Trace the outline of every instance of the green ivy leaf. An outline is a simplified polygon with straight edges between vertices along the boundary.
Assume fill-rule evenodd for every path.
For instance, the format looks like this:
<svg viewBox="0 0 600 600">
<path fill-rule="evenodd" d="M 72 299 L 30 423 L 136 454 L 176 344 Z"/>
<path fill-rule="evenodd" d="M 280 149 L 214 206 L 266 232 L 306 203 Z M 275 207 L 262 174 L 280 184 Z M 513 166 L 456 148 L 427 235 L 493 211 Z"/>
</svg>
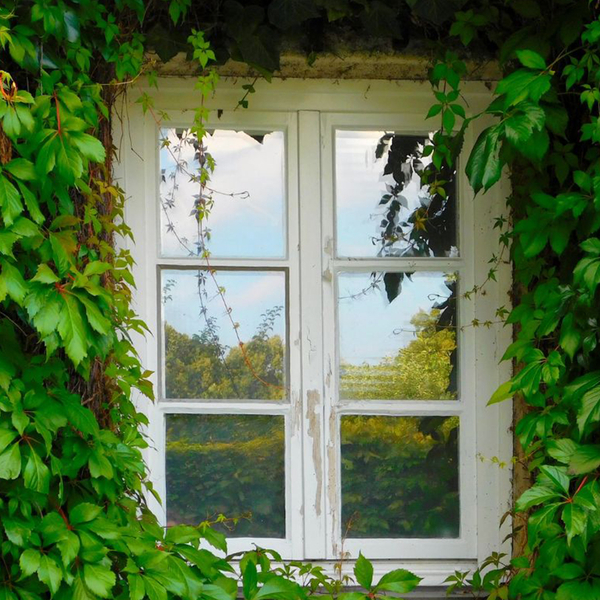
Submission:
<svg viewBox="0 0 600 600">
<path fill-rule="evenodd" d="M 548 465 L 542 465 L 540 468 L 541 473 L 547 477 L 554 486 L 564 494 L 568 496 L 569 490 L 570 480 L 565 467 L 560 467 Z"/>
<path fill-rule="evenodd" d="M 90 455 L 89 464 L 90 472 L 93 478 L 104 477 L 110 480 L 113 476 L 113 469 L 111 463 L 103 453 L 97 448 L 95 448 Z"/>
<path fill-rule="evenodd" d="M 0 210 L 6 226 L 11 226 L 16 217 L 22 213 L 24 207 L 23 206 L 19 192 L 11 182 L 4 176 L 0 173 Z"/>
<path fill-rule="evenodd" d="M 69 137 L 73 144 L 81 153 L 86 159 L 99 163 L 104 162 L 106 155 L 105 149 L 100 140 L 91 135 L 81 132 L 72 132 Z"/>
<path fill-rule="evenodd" d="M 19 236 L 12 232 L 6 231 L 0 231 L 0 253 L 10 257 L 14 259 L 13 250 L 13 246 L 15 242 L 19 239 Z"/>
<path fill-rule="evenodd" d="M 597 469 L 600 465 L 600 445 L 584 445 L 577 448 L 571 458 L 569 466 L 569 472 L 576 475 L 589 473 Z"/>
<path fill-rule="evenodd" d="M 38 577 L 42 583 L 46 584 L 50 590 L 52 596 L 58 592 L 62 578 L 62 570 L 60 567 L 50 556 L 42 555 L 40 559 L 40 565 L 38 571 L 37 570 Z"/>
<path fill-rule="evenodd" d="M 67 531 L 64 537 L 57 545 L 61 553 L 63 561 L 63 565 L 67 566 L 74 561 L 78 554 L 81 546 L 79 538 L 73 531 Z"/>
<path fill-rule="evenodd" d="M 58 277 L 47 264 L 39 264 L 36 274 L 31 280 L 32 281 L 49 284 L 55 283 L 61 281 Z"/>
<path fill-rule="evenodd" d="M 587 525 L 587 511 L 581 507 L 580 507 L 571 503 L 565 506 L 561 515 L 561 519 L 565 525 L 567 536 L 567 542 L 570 544 L 573 538 L 584 533 Z"/>
<path fill-rule="evenodd" d="M 526 69 L 520 69 L 510 74 L 500 81 L 496 89 L 496 94 L 505 96 L 505 106 L 509 107 L 528 99 L 536 103 L 550 90 L 551 84 L 551 76 L 547 74 L 540 74 L 540 72 Z"/>
<path fill-rule="evenodd" d="M 20 448 L 18 443 L 14 443 L 0 455 L 0 479 L 13 480 L 17 478 L 21 471 L 21 455 Z"/>
<path fill-rule="evenodd" d="M 90 503 L 81 503 L 70 509 L 69 516 L 70 522 L 74 525 L 90 522 L 100 515 L 102 511 L 102 508 Z"/>
<path fill-rule="evenodd" d="M 480 135 L 477 140 L 470 155 L 465 169 L 471 185 L 477 194 L 482 188 L 486 191 L 495 183 L 500 179 L 502 168 L 502 163 L 499 156 L 500 144 L 499 136 L 501 131 L 499 126 L 494 126 L 484 130 Z"/>
<path fill-rule="evenodd" d="M 579 410 L 577 416 L 577 422 L 580 434 L 584 433 L 586 427 L 591 423 L 600 421 L 600 386 L 590 389 L 583 395 L 581 408 Z"/>
<path fill-rule="evenodd" d="M 70 358 L 76 366 L 87 356 L 88 340 L 85 327 L 78 303 L 75 298 L 66 294 L 62 296 L 63 305 L 61 309 L 57 330 L 65 344 L 65 350 Z"/>
<path fill-rule="evenodd" d="M 549 455 L 557 461 L 563 464 L 569 464 L 574 453 L 577 450 L 578 446 L 574 441 L 568 438 L 562 438 L 564 439 L 553 440 L 549 440 L 547 444 L 547 451 Z"/>
<path fill-rule="evenodd" d="M 137 574 L 129 574 L 127 578 L 129 586 L 129 596 L 130 600 L 143 600 L 146 593 L 145 588 L 144 581 L 142 576 Z"/>
<path fill-rule="evenodd" d="M 401 594 L 410 592 L 416 587 L 422 579 L 406 569 L 396 569 L 385 574 L 379 581 L 375 588 L 378 591 L 388 591 Z"/>
<path fill-rule="evenodd" d="M 41 554 L 38 550 L 32 549 L 26 549 L 21 555 L 19 559 L 19 564 L 21 568 L 23 577 L 27 577 L 31 575 L 37 571 L 40 565 Z"/>
<path fill-rule="evenodd" d="M 581 334 L 575 326 L 574 323 L 574 315 L 571 313 L 566 315 L 562 323 L 559 344 L 571 359 L 573 358 L 580 345 L 581 339 Z"/>
<path fill-rule="evenodd" d="M 83 578 L 86 585 L 93 593 L 102 598 L 106 598 L 110 597 L 112 589 L 116 582 L 116 575 L 108 568 L 101 565 L 85 564 L 83 570 Z"/>
<path fill-rule="evenodd" d="M 359 556 L 355 564 L 354 573 L 356 580 L 363 588 L 370 589 L 373 581 L 373 564 L 363 556 L 360 552 Z"/>
<path fill-rule="evenodd" d="M 33 163 L 25 158 L 14 158 L 2 168 L 7 171 L 17 178 L 26 181 L 36 180 L 37 176 Z"/>
<path fill-rule="evenodd" d="M 63 276 L 67 273 L 71 266 L 73 258 L 72 258 L 75 245 L 73 237 L 70 233 L 64 232 L 60 232 L 58 233 L 50 233 L 48 237 L 52 249 L 52 253 L 54 262 L 58 268 L 59 275 Z"/>
<path fill-rule="evenodd" d="M 43 462 L 36 452 L 32 450 L 24 470 L 24 484 L 26 488 L 39 492 L 43 494 L 47 494 L 49 490 L 50 476 L 50 472 L 48 468 Z"/>
<path fill-rule="evenodd" d="M 583 576 L 584 572 L 583 568 L 579 565 L 575 563 L 565 563 L 553 571 L 553 576 L 558 577 L 564 580 L 569 580 L 579 578 Z"/>
<path fill-rule="evenodd" d="M 489 406 L 498 403 L 502 402 L 512 397 L 513 394 L 512 389 L 512 381 L 507 381 L 499 386 L 498 388 L 491 397 L 487 404 Z"/>
<path fill-rule="evenodd" d="M 516 53 L 517 57 L 523 66 L 533 69 L 543 70 L 547 68 L 546 62 L 541 55 L 534 51 L 525 49 L 526 50 L 517 50 Z"/>
<path fill-rule="evenodd" d="M 143 578 L 147 597 L 148 595 L 149 600 L 168 600 L 167 592 L 163 585 L 159 583 L 150 576 L 146 576 Z"/>
<path fill-rule="evenodd" d="M 256 594 L 258 585 L 258 576 L 256 566 L 254 562 L 250 560 L 248 560 L 243 571 L 242 587 L 243 595 L 246 600 L 252 600 Z"/>
<path fill-rule="evenodd" d="M 74 580 L 73 587 L 73 600 L 97 600 L 97 597 L 88 589 L 80 575 L 77 575 Z"/>
<path fill-rule="evenodd" d="M 267 581 L 258 591 L 252 600 L 258 600 L 262 598 L 272 600 L 296 600 L 302 596 L 300 586 L 294 582 L 280 577 L 274 576 Z"/>
<path fill-rule="evenodd" d="M 17 436 L 18 435 L 16 431 L 12 429 L 0 429 L 0 453 L 4 451 L 8 446 L 8 445 L 12 443 Z"/>
<path fill-rule="evenodd" d="M 540 485 L 534 485 L 534 486 L 525 491 L 519 498 L 515 505 L 516 512 L 523 512 L 536 505 L 560 498 L 560 494 L 554 489 Z"/>
<path fill-rule="evenodd" d="M 564 583 L 558 587 L 556 595 L 556 600 L 596 600 L 600 595 L 600 582 L 594 580 L 589 581 L 569 581 Z"/>
</svg>

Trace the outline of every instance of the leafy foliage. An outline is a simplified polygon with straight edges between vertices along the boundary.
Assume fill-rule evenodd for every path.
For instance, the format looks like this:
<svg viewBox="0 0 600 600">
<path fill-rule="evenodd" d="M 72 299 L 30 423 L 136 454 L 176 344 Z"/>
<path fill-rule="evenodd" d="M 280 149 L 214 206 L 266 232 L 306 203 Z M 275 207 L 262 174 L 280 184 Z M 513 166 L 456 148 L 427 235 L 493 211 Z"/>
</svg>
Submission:
<svg viewBox="0 0 600 600">
<path fill-rule="evenodd" d="M 473 574 L 457 573 L 449 579 L 450 590 L 470 585 L 474 594 L 485 593 L 490 598 L 555 599 L 596 598 L 600 584 L 597 556 L 600 549 L 599 489 L 598 485 L 600 416 L 597 337 L 598 287 L 600 279 L 598 230 L 600 226 L 597 113 L 599 95 L 597 58 L 600 33 L 597 6 L 586 2 L 564 1 L 550 7 L 536 1 L 524 3 L 470 3 L 467 11 L 457 13 L 450 31 L 467 46 L 475 47 L 484 40 L 494 47 L 506 74 L 496 87 L 495 97 L 484 114 L 494 122 L 480 133 L 465 168 L 475 192 L 485 192 L 498 182 L 505 167 L 509 170 L 514 192 L 508 200 L 515 226 L 505 239 L 510 245 L 517 295 L 507 322 L 515 326 L 516 338 L 503 357 L 519 366 L 512 380 L 502 385 L 489 402 L 494 403 L 513 396 L 526 405 L 525 416 L 515 425 L 522 452 L 535 483 L 515 503 L 515 518 L 525 521 L 523 552 L 507 561 L 503 555 L 494 555 Z M 452 52 L 445 52 L 430 74 L 434 90 L 447 89 L 460 90 L 460 62 Z M 453 109 L 447 98 L 440 100 L 443 136 L 434 140 L 434 154 L 451 169 L 456 163 L 457 153 L 447 151 L 452 139 L 444 124 L 444 116 Z M 461 132 L 478 116 L 463 116 Z M 488 34 L 486 25 L 491 22 L 500 24 L 497 32 Z"/>
<path fill-rule="evenodd" d="M 113 237 L 130 233 L 121 222 L 123 193 L 111 183 L 110 109 L 118 88 L 107 83 L 139 76 L 147 44 L 165 58 L 187 48 L 203 70 L 197 89 L 208 94 L 217 79 L 207 65 L 212 59 L 241 58 L 268 76 L 278 65 L 282 34 L 300 39 L 307 52 L 323 49 L 324 28 L 382 37 L 403 48 L 417 23 L 421 38 L 432 39 L 448 33 L 474 53 L 497 55 L 506 72 L 485 114 L 496 121 L 481 133 L 465 167 L 475 192 L 488 191 L 508 168 L 513 182 L 511 252 L 519 294 L 508 322 L 517 326 L 517 338 L 504 357 L 519 364 L 517 375 L 500 389 L 492 401 L 518 394 L 529 410 L 515 428 L 536 483 L 515 506 L 528 517 L 525 553 L 506 563 L 501 555 L 492 556 L 472 577 L 458 573 L 451 582 L 458 587 L 466 582 L 496 598 L 593 598 L 599 596 L 600 492 L 598 488 L 600 412 L 597 287 L 600 282 L 599 122 L 598 51 L 600 24 L 597 5 L 586 0 L 560 0 L 549 5 L 536 0 L 365 2 L 330 0 L 258 0 L 254 6 L 231 1 L 215 11 L 213 4 L 176 0 L 158 5 L 134 0 L 107 3 L 58 1 L 39 3 L 5 3 L 0 9 L 0 90 L 0 338 L 0 480 L 1 595 L 8 600 L 31 600 L 53 596 L 83 600 L 105 597 L 158 600 L 204 596 L 218 600 L 234 596 L 238 584 L 227 562 L 198 548 L 201 539 L 223 550 L 225 540 L 208 527 L 173 527 L 165 534 L 144 506 L 145 471 L 140 452 L 146 443 L 138 431 L 143 419 L 130 400 L 133 388 L 151 396 L 151 388 L 127 336 L 115 332 L 145 331 L 129 307 L 131 256 L 114 248 Z M 460 100 L 460 81 L 467 67 L 447 46 L 430 73 L 436 101 L 428 115 L 441 119 L 440 129 L 432 138 L 431 166 L 422 173 L 434 196 L 443 199 L 470 121 Z M 256 550 L 241 558 L 242 586 L 245 599 L 299 597 L 321 588 L 336 596 L 341 588 L 311 565 L 287 565 L 273 570 L 268 553 Z M 367 560 L 356 562 L 355 578 L 366 589 L 348 600 L 409 591 L 419 580 L 404 570 L 393 571 L 374 584 Z M 201 139 L 206 108 L 198 107 L 195 133 Z M 295 572 L 307 577 L 306 590 L 288 579 Z M 212 51 L 198 24 L 209 32 Z"/>
<path fill-rule="evenodd" d="M 324 587 L 338 597 L 341 584 L 309 565 L 290 565 L 277 569 L 270 562 L 280 556 L 259 549 L 238 556 L 241 576 L 219 554 L 227 551 L 226 539 L 207 522 L 162 528 L 146 506 L 146 496 L 153 493 L 140 452 L 148 445 L 140 430 L 147 422 L 132 400 L 135 394 L 152 398 L 152 387 L 129 338 L 131 333 L 145 334 L 146 328 L 131 309 L 132 259 L 127 250 L 115 248 L 115 236 L 131 236 L 123 217 L 124 194 L 112 181 L 111 109 L 120 90 L 141 74 L 144 66 L 146 15 L 152 6 L 138 0 L 57 2 L 5 2 L 0 9 L 0 218 L 0 438 L 0 597 L 6 600 L 77 599 L 116 598 L 134 600 L 194 599 L 234 600 L 240 583 L 245 599 L 299 600 Z M 214 88 L 217 73 L 207 65 L 216 58 L 202 32 L 190 29 L 186 41 L 201 70 L 196 87 L 205 96 Z M 415 588 L 419 579 L 407 572 L 392 572 L 387 587 L 365 582 L 368 594 Z M 182 23 L 191 3 L 174 0 L 167 8 L 172 23 Z M 207 110 L 199 105 L 191 132 L 202 140 Z M 267 343 L 269 323 L 257 335 L 257 343 Z M 209 177 L 210 162 L 198 175 L 200 182 Z M 300 569 L 308 584 L 300 587 L 295 578 Z M 140 98 L 145 110 L 153 108 L 150 97 Z"/>
</svg>

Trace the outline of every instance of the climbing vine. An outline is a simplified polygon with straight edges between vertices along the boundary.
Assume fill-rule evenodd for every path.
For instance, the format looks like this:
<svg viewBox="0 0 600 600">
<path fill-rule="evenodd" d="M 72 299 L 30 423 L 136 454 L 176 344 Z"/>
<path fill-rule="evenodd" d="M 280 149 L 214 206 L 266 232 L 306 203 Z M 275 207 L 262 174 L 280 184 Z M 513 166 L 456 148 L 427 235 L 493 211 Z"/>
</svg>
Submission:
<svg viewBox="0 0 600 600">
<path fill-rule="evenodd" d="M 132 259 L 126 250 L 116 250 L 115 237 L 131 234 L 122 220 L 124 195 L 112 180 L 111 117 L 116 98 L 145 73 L 151 82 L 157 79 L 147 52 L 153 50 L 164 60 L 183 50 L 197 63 L 199 99 L 211 93 L 218 79 L 213 65 L 229 58 L 241 59 L 269 79 L 287 39 L 306 51 L 309 65 L 331 40 L 368 40 L 368 47 L 401 50 L 411 43 L 434 55 L 444 45 L 429 74 L 436 100 L 428 115 L 441 124 L 423 153 L 432 157 L 420 174 L 442 210 L 465 132 L 475 118 L 462 100 L 460 84 L 468 75 L 466 58 L 482 55 L 498 61 L 505 72 L 484 115 L 495 121 L 480 134 L 465 168 L 478 195 L 494 186 L 505 171 L 512 181 L 510 232 L 499 219 L 499 235 L 514 265 L 513 308 L 506 321 L 515 328 L 515 340 L 504 356 L 516 365 L 515 376 L 494 394 L 492 404 L 514 396 L 523 414 L 514 428 L 520 444 L 519 462 L 527 468 L 533 484 L 515 503 L 514 522 L 524 524 L 513 559 L 496 554 L 473 574 L 458 573 L 449 580 L 452 588 L 467 585 L 494 598 L 575 600 L 600 597 L 600 364 L 597 287 L 600 283 L 600 25 L 598 4 L 587 0 L 405 0 L 259 0 L 255 3 L 121 0 L 104 3 L 93 0 L 6 1 L 0 9 L 0 392 L 0 596 L 6 600 L 32 600 L 53 596 L 83 600 L 108 597 L 160 600 L 170 597 L 224 600 L 235 596 L 239 580 L 228 562 L 199 547 L 202 540 L 225 551 L 225 539 L 208 524 L 161 529 L 144 504 L 145 493 L 153 493 L 141 457 L 143 416 L 135 409 L 133 394 L 152 396 L 152 389 L 128 335 L 146 331 L 130 307 Z M 257 550 L 241 557 L 241 585 L 246 599 L 304 597 L 320 589 L 337 596 L 342 586 L 308 564 L 273 568 L 277 555 Z M 366 591 L 362 597 L 410 591 L 419 581 L 407 571 L 393 571 L 374 585 L 372 566 L 363 557 L 356 562 L 355 579 Z M 207 109 L 200 101 L 191 133 L 202 140 Z M 210 177 L 211 161 L 205 160 L 197 179 L 202 189 Z M 428 214 L 418 214 L 419 237 L 427 239 Z M 493 258 L 489 281 L 495 277 L 494 264 L 507 259 L 503 253 Z M 139 98 L 145 109 L 153 112 L 151 96 Z M 242 107 L 250 101 L 251 84 L 243 90 Z M 385 226 L 393 229 L 397 217 L 393 213 Z"/>
<path fill-rule="evenodd" d="M 57 2 L 5 2 L 0 9 L 0 323 L 0 596 L 4 600 L 35 600 L 46 598 L 165 600 L 169 598 L 234 600 L 240 587 L 246 600 L 304 598 L 324 589 L 333 597 L 344 598 L 342 577 L 331 578 L 312 565 L 275 566 L 282 560 L 275 552 L 258 549 L 223 559 L 227 551 L 226 538 L 209 523 L 163 529 L 146 506 L 146 495 L 155 493 L 148 479 L 141 452 L 148 444 L 140 430 L 147 422 L 136 406 L 136 396 L 152 397 L 152 388 L 133 346 L 130 334 L 145 334 L 146 328 L 131 309 L 132 256 L 114 242 L 131 234 L 123 219 L 124 192 L 112 181 L 113 144 L 110 127 L 116 99 L 146 71 L 145 19 L 152 6 L 136 0 Z M 207 112 L 201 99 L 213 90 L 218 76 L 208 64 L 216 58 L 202 31 L 191 28 L 186 39 L 200 72 L 196 84 L 200 99 L 191 133 L 202 141 Z M 374 583 L 372 564 L 362 556 L 355 565 L 354 580 L 371 597 L 410 591 L 420 579 L 400 568 Z M 207 207 L 204 189 L 213 165 L 207 156 L 196 175 L 200 188 L 197 220 Z M 176 23 L 186 10 L 173 2 L 169 14 Z M 145 109 L 153 112 L 150 96 L 139 98 Z"/>
<path fill-rule="evenodd" d="M 596 2 L 557 2 L 547 6 L 532 2 L 504 6 L 500 3 L 469 4 L 469 10 L 458 12 L 449 32 L 468 47 L 484 42 L 492 44 L 505 73 L 485 114 L 496 121 L 479 135 L 465 168 L 475 192 L 485 192 L 498 182 L 505 168 L 514 189 L 508 201 L 514 225 L 504 241 L 510 248 L 514 279 L 513 308 L 506 321 L 515 328 L 515 339 L 503 357 L 516 365 L 515 377 L 501 386 L 490 400 L 491 404 L 513 397 L 524 408 L 514 428 L 521 450 L 521 461 L 529 471 L 533 485 L 517 497 L 514 509 L 515 535 L 519 542 L 514 558 L 495 553 L 475 574 L 458 573 L 449 579 L 450 591 L 468 585 L 474 594 L 486 593 L 491 598 L 504 598 L 573 600 L 600 597 L 600 490 L 598 483 L 600 460 L 600 382 L 597 316 L 600 309 L 596 292 L 600 279 L 600 201 L 599 58 L 600 23 Z M 446 52 L 431 70 L 431 81 L 437 101 L 429 116 L 441 115 L 442 125 L 434 146 L 434 163 L 454 166 L 464 130 L 482 114 L 467 118 L 460 105 L 460 81 L 466 67 L 454 52 Z M 519 27 L 502 35 L 502 24 L 514 23 L 514 10 L 520 14 Z M 454 117 L 462 119 L 457 129 Z M 490 33 L 490 23 L 498 24 Z"/>
</svg>

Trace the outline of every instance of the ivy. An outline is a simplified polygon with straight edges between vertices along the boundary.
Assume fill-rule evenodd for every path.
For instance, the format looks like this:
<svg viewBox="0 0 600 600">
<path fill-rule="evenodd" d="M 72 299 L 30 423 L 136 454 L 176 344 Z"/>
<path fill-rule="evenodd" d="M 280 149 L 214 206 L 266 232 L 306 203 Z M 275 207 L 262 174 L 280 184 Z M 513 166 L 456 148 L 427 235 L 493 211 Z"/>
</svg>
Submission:
<svg viewBox="0 0 600 600">
<path fill-rule="evenodd" d="M 473 573 L 457 573 L 448 579 L 449 591 L 470 585 L 472 592 L 493 599 L 578 599 L 599 597 L 600 575 L 597 568 L 600 549 L 600 469 L 600 379 L 598 375 L 598 287 L 600 283 L 599 196 L 600 187 L 598 117 L 600 91 L 598 87 L 600 23 L 597 5 L 567 0 L 551 7 L 535 2 L 469 3 L 467 11 L 457 12 L 449 33 L 467 47 L 475 47 L 485 38 L 499 58 L 505 75 L 497 84 L 490 106 L 482 113 L 494 121 L 481 132 L 468 159 L 465 171 L 476 194 L 491 189 L 506 172 L 513 183 L 513 194 L 508 200 L 513 222 L 509 240 L 516 294 L 507 322 L 515 327 L 515 339 L 503 357 L 516 365 L 514 378 L 500 386 L 490 400 L 490 405 L 512 397 L 527 407 L 515 430 L 522 451 L 520 460 L 530 471 L 535 484 L 519 496 L 512 512 L 515 536 L 520 538 L 523 551 L 510 559 L 495 553 Z M 441 115 L 440 134 L 434 142 L 439 164 L 454 165 L 458 154 L 446 151 L 454 135 L 443 118 L 444 105 L 434 104 L 429 116 Z M 445 50 L 429 75 L 437 98 L 441 85 L 451 83 L 445 71 L 449 56 Z M 491 34 L 485 29 L 492 12 L 500 30 Z M 452 89 L 460 89 L 452 74 Z M 481 115 L 467 118 L 467 126 Z M 428 173 L 431 186 L 434 174 Z"/>
<path fill-rule="evenodd" d="M 353 573 L 363 591 L 342 593 L 343 580 L 325 578 L 317 567 L 303 565 L 272 566 L 278 555 L 260 549 L 241 556 L 239 582 L 228 562 L 199 547 L 202 541 L 224 551 L 225 539 L 207 524 L 162 530 L 144 504 L 145 493 L 153 493 L 140 455 L 147 442 L 138 431 L 145 420 L 132 403 L 132 390 L 152 397 L 151 386 L 125 331 L 146 332 L 130 307 L 132 256 L 115 248 L 114 238 L 131 233 L 122 221 L 124 194 L 111 180 L 112 149 L 110 119 L 115 97 L 143 72 L 146 49 L 154 49 L 164 60 L 183 50 L 199 65 L 197 88 L 204 97 L 216 86 L 215 62 L 242 58 L 267 78 L 278 68 L 283 39 L 297 39 L 308 54 L 324 49 L 325 31 L 383 40 L 401 48 L 412 38 L 432 44 L 441 38 L 445 47 L 429 73 L 435 100 L 427 115 L 440 123 L 427 151 L 432 160 L 421 176 L 433 195 L 444 200 L 467 129 L 479 115 L 469 115 L 459 92 L 467 72 L 462 53 L 497 57 L 505 72 L 484 115 L 494 121 L 479 137 L 464 167 L 476 194 L 490 190 L 506 172 L 513 182 L 511 231 L 501 230 L 501 244 L 509 245 L 517 292 L 507 323 L 515 326 L 516 338 L 504 356 L 518 366 L 515 376 L 493 395 L 492 403 L 514 396 L 528 408 L 515 429 L 535 484 L 518 499 L 513 517 L 524 522 L 524 551 L 511 559 L 495 553 L 472 574 L 458 573 L 449 579 L 450 589 L 466 585 L 493 598 L 549 599 L 596 598 L 600 593 L 598 558 L 600 551 L 600 376 L 598 340 L 600 265 L 600 21 L 597 6 L 584 0 L 562 0 L 549 5 L 538 0 L 412 0 L 405 2 L 337 0 L 258 0 L 252 5 L 231 0 L 215 9 L 210 3 L 79 0 L 16 3 L 10 0 L 0 7 L 0 336 L 3 345 L 0 360 L 0 595 L 8 600 L 54 597 L 82 600 L 110 597 L 157 600 L 172 598 L 233 598 L 240 583 L 245 600 L 301 598 L 320 590 L 344 600 L 364 600 L 387 592 L 404 594 L 418 584 L 418 578 L 403 570 L 392 571 L 374 585 L 371 564 L 361 556 Z M 208 110 L 200 103 L 191 133 L 202 139 Z M 428 214 L 414 215 L 420 238 L 427 239 Z M 207 182 L 212 166 L 209 156 L 198 180 Z M 150 95 L 139 99 L 145 111 L 154 112 Z M 308 576 L 302 588 L 291 579 L 297 573 Z"/>
<path fill-rule="evenodd" d="M 154 494 L 141 454 L 147 443 L 140 430 L 147 422 L 132 400 L 137 393 L 152 399 L 152 387 L 131 342 L 130 333 L 146 334 L 146 328 L 131 309 L 133 260 L 127 250 L 117 248 L 114 238 L 131 236 L 123 218 L 124 192 L 112 182 L 113 146 L 110 127 L 116 97 L 144 72 L 148 13 L 166 8 L 171 24 L 186 29 L 186 47 L 200 70 L 195 85 L 202 98 L 213 92 L 218 77 L 212 65 L 217 57 L 204 32 L 186 21 L 192 3 L 175 0 L 161 7 L 138 0 L 121 0 L 104 4 L 91 0 L 19 3 L 9 0 L 0 11 L 0 265 L 0 599 L 15 600 L 120 598 L 134 600 L 199 599 L 234 600 L 240 587 L 246 599 L 300 600 L 324 590 L 337 599 L 346 580 L 325 576 L 319 567 L 297 564 L 274 566 L 282 557 L 261 548 L 224 559 L 216 554 L 228 552 L 225 536 L 212 526 L 228 519 L 163 529 L 146 505 L 146 497 Z M 255 13 L 258 41 L 272 33 L 262 19 L 299 21 L 312 17 L 316 10 L 310 2 L 280 2 Z M 277 65 L 277 54 L 232 25 L 227 29 L 238 38 L 240 51 L 266 73 Z M 414 588 L 420 579 L 405 570 L 389 573 L 387 587 L 365 580 L 357 570 L 363 584 L 360 599 Z M 208 111 L 200 102 L 190 133 L 202 140 Z M 204 187 L 215 164 L 207 154 L 195 178 Z M 150 95 L 139 101 L 157 120 Z M 232 560 L 239 560 L 241 575 L 232 568 Z M 210 208 L 199 202 L 198 215 Z M 373 566 L 363 557 L 360 569 Z M 228 3 L 234 16 L 239 5 Z"/>
</svg>

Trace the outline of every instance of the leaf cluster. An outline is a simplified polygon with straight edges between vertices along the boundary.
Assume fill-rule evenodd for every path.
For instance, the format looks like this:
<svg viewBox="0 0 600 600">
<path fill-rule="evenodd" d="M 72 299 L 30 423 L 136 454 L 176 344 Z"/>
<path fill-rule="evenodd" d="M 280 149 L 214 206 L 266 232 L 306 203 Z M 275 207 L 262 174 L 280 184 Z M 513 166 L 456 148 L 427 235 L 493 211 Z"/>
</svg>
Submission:
<svg viewBox="0 0 600 600">
<path fill-rule="evenodd" d="M 598 107 L 600 21 L 597 6 L 586 2 L 566 0 L 549 5 L 539 2 L 477 2 L 457 14 L 450 31 L 468 47 L 484 35 L 495 48 L 505 74 L 495 87 L 493 100 L 481 115 L 461 114 L 462 126 L 447 127 L 443 117 L 453 108 L 447 97 L 432 108 L 430 116 L 442 113 L 441 135 L 433 144 L 440 163 L 454 166 L 458 153 L 446 151 L 450 142 L 482 116 L 489 120 L 478 137 L 465 168 L 475 193 L 485 192 L 497 184 L 504 172 L 512 180 L 513 192 L 508 200 L 513 227 L 500 241 L 509 247 L 515 282 L 514 306 L 506 321 L 514 327 L 515 338 L 503 357 L 516 365 L 514 378 L 500 386 L 489 402 L 493 404 L 514 397 L 527 407 L 515 430 L 534 484 L 517 499 L 513 512 L 516 534 L 523 540 L 524 552 L 508 560 L 497 553 L 473 574 L 457 573 L 448 580 L 451 590 L 470 585 L 474 594 L 484 593 L 488 598 L 553 599 L 560 600 L 596 598 L 599 592 L 600 507 L 600 385 L 597 317 L 600 307 L 597 291 L 600 280 L 600 192 Z M 445 51 L 430 73 L 436 96 L 443 87 L 460 90 L 459 68 L 448 76 L 447 66 L 458 59 Z M 505 28 L 515 10 L 522 16 L 521 27 L 509 31 Z M 489 22 L 497 23 L 496 32 L 488 32 Z"/>
</svg>

